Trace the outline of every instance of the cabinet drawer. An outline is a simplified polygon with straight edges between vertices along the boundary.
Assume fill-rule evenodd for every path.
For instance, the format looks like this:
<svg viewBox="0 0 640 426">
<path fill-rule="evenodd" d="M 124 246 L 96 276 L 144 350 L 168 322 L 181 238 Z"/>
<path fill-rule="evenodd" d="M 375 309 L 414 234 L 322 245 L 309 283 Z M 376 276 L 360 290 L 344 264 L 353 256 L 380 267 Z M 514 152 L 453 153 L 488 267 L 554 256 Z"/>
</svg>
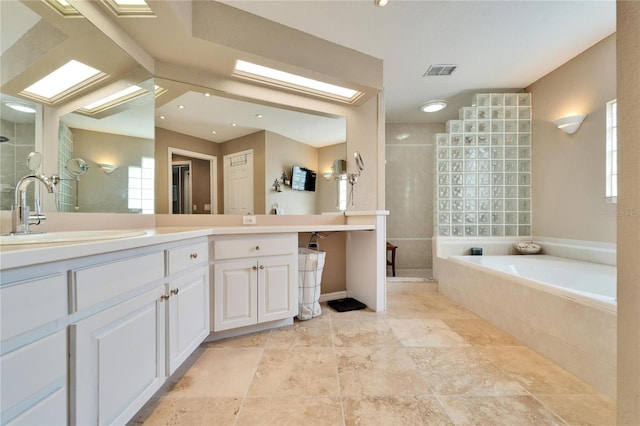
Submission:
<svg viewBox="0 0 640 426">
<path fill-rule="evenodd" d="M 295 234 L 288 234 L 284 235 L 278 235 L 242 237 L 233 237 L 214 239 L 213 244 L 213 259 L 218 260 L 263 256 L 282 255 L 295 253 L 297 249 L 297 238 Z"/>
<path fill-rule="evenodd" d="M 36 328 L 66 316 L 68 312 L 67 302 L 68 298 L 67 284 L 65 276 L 61 273 L 29 280 L 22 281 L 7 285 L 0 288 L 0 303 L 2 315 L 1 328 L 1 338 L 5 340 Z"/>
<path fill-rule="evenodd" d="M 198 242 L 183 246 L 174 248 L 167 250 L 168 270 L 168 274 L 170 275 L 186 269 L 190 267 L 204 263 L 208 261 L 208 242 L 205 240 L 198 240 Z"/>
<path fill-rule="evenodd" d="M 164 278 L 164 252 L 156 252 L 100 265 L 72 271 L 73 302 L 75 310 L 79 311 L 136 289 L 156 280 Z"/>
<path fill-rule="evenodd" d="M 66 386 L 67 345 L 66 330 L 62 330 L 56 333 L 4 355 L 0 359 L 2 406 L 2 417 L 11 417 L 16 414 L 14 410 L 19 407 L 18 403 L 29 405 L 28 401 L 33 403 L 53 392 Z"/>
</svg>

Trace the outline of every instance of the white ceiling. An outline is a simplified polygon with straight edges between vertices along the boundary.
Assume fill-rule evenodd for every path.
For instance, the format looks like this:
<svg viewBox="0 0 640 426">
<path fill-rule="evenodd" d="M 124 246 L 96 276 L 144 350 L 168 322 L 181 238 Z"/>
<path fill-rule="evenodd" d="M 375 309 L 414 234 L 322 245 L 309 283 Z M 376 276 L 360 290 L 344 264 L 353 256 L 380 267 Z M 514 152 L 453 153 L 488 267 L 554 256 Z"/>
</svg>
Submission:
<svg viewBox="0 0 640 426">
<path fill-rule="evenodd" d="M 385 8 L 376 7 L 373 0 L 307 0 L 303 1 L 243 0 L 222 0 L 226 4 L 384 60 L 386 122 L 441 122 L 457 116 L 457 110 L 477 91 L 523 89 L 615 31 L 615 0 L 509 1 L 463 1 L 391 0 Z M 454 64 L 459 66 L 451 77 L 422 77 L 430 64 Z M 427 114 L 420 112 L 417 107 L 431 99 L 446 99 L 451 105 L 441 113 Z"/>
</svg>

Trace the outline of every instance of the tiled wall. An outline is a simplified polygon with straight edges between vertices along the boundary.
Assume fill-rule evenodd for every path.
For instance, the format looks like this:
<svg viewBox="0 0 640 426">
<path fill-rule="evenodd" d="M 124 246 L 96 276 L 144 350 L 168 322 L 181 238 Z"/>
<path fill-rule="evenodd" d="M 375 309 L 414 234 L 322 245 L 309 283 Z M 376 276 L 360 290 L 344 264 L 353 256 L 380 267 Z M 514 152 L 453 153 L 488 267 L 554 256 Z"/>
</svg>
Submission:
<svg viewBox="0 0 640 426">
<path fill-rule="evenodd" d="M 461 108 L 459 120 L 450 120 L 446 125 L 447 133 L 436 134 L 436 231 L 438 236 L 531 236 L 531 99 L 529 93 L 474 94 L 472 106 Z"/>
<path fill-rule="evenodd" d="M 444 124 L 397 124 L 387 123 L 385 139 L 386 176 L 385 187 L 386 207 L 390 212 L 387 221 L 387 240 L 397 246 L 396 269 L 432 269 L 431 251 L 433 231 L 433 195 L 435 186 L 434 182 L 433 166 L 435 162 L 433 141 L 436 134 L 444 130 Z"/>
<path fill-rule="evenodd" d="M 8 138 L 7 142 L 0 143 L 0 210 L 11 210 L 11 207 L 14 202 L 14 192 L 15 186 L 18 180 L 29 173 L 29 171 L 26 166 L 26 160 L 29 153 L 35 150 L 35 125 L 26 123 L 16 123 L 6 120 L 0 120 L 0 134 Z M 33 185 L 30 185 L 27 195 L 28 199 L 33 199 Z"/>
</svg>

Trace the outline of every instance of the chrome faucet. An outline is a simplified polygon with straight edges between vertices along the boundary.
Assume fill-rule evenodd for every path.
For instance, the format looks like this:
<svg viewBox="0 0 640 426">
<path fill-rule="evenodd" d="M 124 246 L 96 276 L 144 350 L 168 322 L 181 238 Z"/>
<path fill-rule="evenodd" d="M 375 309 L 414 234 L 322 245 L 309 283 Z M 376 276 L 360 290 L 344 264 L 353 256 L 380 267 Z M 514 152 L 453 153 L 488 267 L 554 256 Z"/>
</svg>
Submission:
<svg viewBox="0 0 640 426">
<path fill-rule="evenodd" d="M 15 193 L 14 204 L 12 210 L 12 234 L 26 234 L 30 232 L 29 225 L 38 225 L 47 218 L 41 213 L 40 200 L 36 198 L 35 203 L 36 213 L 34 216 L 30 215 L 30 209 L 26 202 L 26 192 L 28 187 L 31 182 L 38 181 L 44 185 L 49 193 L 54 193 L 60 176 L 54 175 L 48 177 L 44 175 L 32 173 L 18 180 L 15 189 Z"/>
</svg>

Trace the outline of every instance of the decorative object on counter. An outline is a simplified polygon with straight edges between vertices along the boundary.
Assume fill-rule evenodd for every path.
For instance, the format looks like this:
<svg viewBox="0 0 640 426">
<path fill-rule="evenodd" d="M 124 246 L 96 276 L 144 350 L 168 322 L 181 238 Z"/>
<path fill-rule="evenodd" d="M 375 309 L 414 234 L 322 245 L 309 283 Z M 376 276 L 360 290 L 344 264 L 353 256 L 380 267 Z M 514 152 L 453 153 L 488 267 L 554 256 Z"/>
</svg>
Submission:
<svg viewBox="0 0 640 426">
<path fill-rule="evenodd" d="M 483 253 L 483 248 L 479 247 L 474 247 L 470 248 L 470 254 L 476 256 L 481 256 Z"/>
<path fill-rule="evenodd" d="M 540 252 L 541 250 L 541 246 L 535 243 L 531 242 L 519 242 L 514 244 L 514 248 L 521 254 L 536 254 Z"/>
<path fill-rule="evenodd" d="M 272 185 L 274 191 L 279 192 L 283 192 L 282 186 L 281 185 L 278 180 L 279 179 L 275 179 L 273 184 Z"/>
</svg>

